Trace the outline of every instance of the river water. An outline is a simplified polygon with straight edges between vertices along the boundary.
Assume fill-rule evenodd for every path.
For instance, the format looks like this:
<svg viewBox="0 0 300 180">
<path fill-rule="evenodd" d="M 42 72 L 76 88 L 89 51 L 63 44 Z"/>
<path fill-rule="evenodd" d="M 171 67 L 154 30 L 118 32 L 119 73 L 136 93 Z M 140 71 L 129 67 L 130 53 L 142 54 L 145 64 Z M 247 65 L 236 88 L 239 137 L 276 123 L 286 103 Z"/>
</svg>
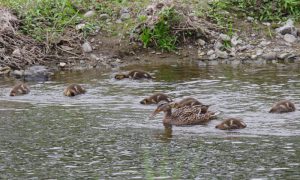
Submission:
<svg viewBox="0 0 300 180">
<path fill-rule="evenodd" d="M 148 65 L 125 67 L 124 71 L 137 68 L 148 71 L 157 78 L 151 81 L 147 80 L 139 81 L 127 80 L 117 81 L 113 79 L 114 72 L 103 72 L 99 70 L 68 72 L 58 72 L 51 80 L 44 83 L 37 83 L 29 82 L 31 89 L 30 94 L 16 97 L 8 97 L 11 86 L 17 82 L 10 78 L 0 77 L 0 179 L 73 179 L 77 178 L 106 179 L 300 179 L 300 111 L 284 114 L 269 114 L 268 111 L 274 102 L 283 99 L 290 99 L 295 103 L 296 107 L 300 108 L 300 64 L 236 65 L 209 65 L 195 62 L 187 63 L 170 62 L 166 64 L 153 63 Z M 217 119 L 206 125 L 201 125 L 186 127 L 175 127 L 166 130 L 162 124 L 163 113 L 152 119 L 148 118 L 156 106 L 152 105 L 147 106 L 139 104 L 140 100 L 156 92 L 163 92 L 171 96 L 175 100 L 179 100 L 184 97 L 194 97 L 206 104 L 212 104 L 211 109 L 220 113 Z M 245 129 L 230 131 L 215 130 L 215 125 L 221 122 L 225 117 L 241 117 L 247 125 Z M 84 86 L 87 90 L 86 94 L 71 98 L 63 96 L 63 90 L 69 83 L 78 83 Z"/>
</svg>

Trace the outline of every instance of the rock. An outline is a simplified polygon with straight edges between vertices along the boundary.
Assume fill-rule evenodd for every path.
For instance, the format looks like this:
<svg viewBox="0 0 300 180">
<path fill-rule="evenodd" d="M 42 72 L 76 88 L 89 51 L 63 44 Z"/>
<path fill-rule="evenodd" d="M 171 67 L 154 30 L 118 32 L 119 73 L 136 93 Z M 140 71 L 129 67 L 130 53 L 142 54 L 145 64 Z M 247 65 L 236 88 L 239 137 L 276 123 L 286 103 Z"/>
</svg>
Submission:
<svg viewBox="0 0 300 180">
<path fill-rule="evenodd" d="M 207 53 L 208 56 L 212 55 L 213 53 L 214 55 L 214 50 L 209 50 Z"/>
<path fill-rule="evenodd" d="M 262 49 L 258 49 L 256 52 L 256 56 L 259 56 L 263 54 L 263 50 Z"/>
<path fill-rule="evenodd" d="M 197 42 L 197 44 L 201 45 L 199 46 L 204 46 L 206 43 L 204 40 L 200 39 L 198 39 Z"/>
<path fill-rule="evenodd" d="M 216 50 L 215 52 L 217 57 L 224 59 L 227 59 L 228 57 L 228 53 L 224 51 Z"/>
<path fill-rule="evenodd" d="M 258 56 L 256 54 L 252 54 L 254 55 L 251 55 L 251 59 L 256 59 Z"/>
<path fill-rule="evenodd" d="M 86 53 L 92 52 L 92 48 L 89 42 L 85 42 L 82 46 L 82 50 Z"/>
<path fill-rule="evenodd" d="M 267 22 L 263 22 L 262 24 L 269 27 L 271 26 L 271 23 Z"/>
<path fill-rule="evenodd" d="M 247 21 L 252 22 L 254 21 L 254 18 L 253 17 L 249 17 L 248 15 L 247 20 Z"/>
<path fill-rule="evenodd" d="M 209 60 L 213 60 L 217 58 L 216 54 L 211 54 L 208 58 Z"/>
<path fill-rule="evenodd" d="M 268 45 L 272 43 L 269 41 L 263 40 L 263 42 L 262 40 L 258 46 L 263 47 Z"/>
<path fill-rule="evenodd" d="M 12 75 L 13 75 L 18 78 L 24 78 L 24 80 L 29 81 L 47 81 L 52 74 L 54 74 L 45 66 L 35 65 L 23 70 L 17 70 L 13 71 Z"/>
<path fill-rule="evenodd" d="M 217 50 L 221 49 L 223 46 L 223 44 L 219 41 L 217 41 L 214 45 L 214 49 Z"/>
<path fill-rule="evenodd" d="M 199 48 L 197 52 L 198 58 L 201 59 L 202 59 L 205 54 L 205 52 L 204 52 Z"/>
<path fill-rule="evenodd" d="M 286 42 L 293 43 L 297 41 L 297 39 L 294 35 L 290 34 L 285 34 L 284 37 L 283 37 Z"/>
<path fill-rule="evenodd" d="M 239 39 L 238 38 L 237 36 L 233 36 L 231 40 L 231 45 L 233 46 L 237 46 L 237 45 L 242 43 L 243 42 Z"/>
<path fill-rule="evenodd" d="M 219 36 L 222 41 L 230 41 L 231 38 L 227 35 L 225 34 L 220 34 L 220 36 Z"/>
<path fill-rule="evenodd" d="M 130 17 L 130 13 L 123 13 L 122 15 L 121 13 L 120 19 L 123 21 L 129 19 L 130 19 L 131 15 Z"/>
<path fill-rule="evenodd" d="M 100 14 L 99 19 L 104 21 L 108 19 L 109 19 L 109 15 L 107 14 Z"/>
<path fill-rule="evenodd" d="M 118 24 L 122 23 L 122 20 L 121 19 L 117 19 L 116 22 Z"/>
<path fill-rule="evenodd" d="M 101 59 L 94 54 L 91 54 L 90 57 L 93 61 L 94 60 L 99 61 Z"/>
<path fill-rule="evenodd" d="M 296 38 L 298 33 L 296 28 L 295 28 L 293 20 L 289 19 L 288 19 L 285 24 L 284 26 L 280 27 L 275 30 L 276 32 L 283 35 L 287 34 L 291 34 L 295 36 Z"/>
<path fill-rule="evenodd" d="M 80 30 L 84 28 L 85 24 L 83 23 L 76 25 L 75 29 L 78 30 Z"/>
<path fill-rule="evenodd" d="M 277 54 L 277 58 L 281 60 L 283 60 L 290 54 L 288 53 L 283 53 L 278 55 Z"/>
<path fill-rule="evenodd" d="M 64 62 L 60 62 L 59 65 L 59 67 L 64 68 L 66 65 L 66 63 Z"/>
<path fill-rule="evenodd" d="M 91 17 L 95 15 L 95 11 L 91 10 L 87 12 L 83 15 L 83 16 L 87 18 Z"/>
<path fill-rule="evenodd" d="M 21 52 L 19 48 L 17 48 L 12 52 L 12 56 L 19 57 L 23 56 L 22 55 Z"/>
<path fill-rule="evenodd" d="M 277 55 L 276 52 L 268 52 L 270 53 L 263 54 L 262 57 L 266 60 L 276 60 L 277 59 Z"/>
<path fill-rule="evenodd" d="M 0 67 L 0 75 L 5 75 L 10 73 L 11 72 L 11 68 L 7 66 L 3 67 Z"/>
</svg>

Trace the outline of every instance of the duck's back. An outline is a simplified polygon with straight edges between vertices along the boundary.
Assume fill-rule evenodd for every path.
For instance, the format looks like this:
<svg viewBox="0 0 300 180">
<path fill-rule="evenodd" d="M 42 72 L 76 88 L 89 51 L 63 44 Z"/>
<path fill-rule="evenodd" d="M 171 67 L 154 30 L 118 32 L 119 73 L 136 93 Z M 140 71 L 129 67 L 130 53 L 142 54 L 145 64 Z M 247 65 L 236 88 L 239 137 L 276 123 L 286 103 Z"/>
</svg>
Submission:
<svg viewBox="0 0 300 180">
<path fill-rule="evenodd" d="M 186 107 L 179 108 L 173 112 L 170 118 L 170 124 L 178 126 L 190 125 L 194 125 L 203 124 L 207 123 L 210 119 L 208 115 L 209 114 L 201 114 L 201 108 L 200 106 L 196 106 L 190 107 L 184 106 Z"/>
</svg>

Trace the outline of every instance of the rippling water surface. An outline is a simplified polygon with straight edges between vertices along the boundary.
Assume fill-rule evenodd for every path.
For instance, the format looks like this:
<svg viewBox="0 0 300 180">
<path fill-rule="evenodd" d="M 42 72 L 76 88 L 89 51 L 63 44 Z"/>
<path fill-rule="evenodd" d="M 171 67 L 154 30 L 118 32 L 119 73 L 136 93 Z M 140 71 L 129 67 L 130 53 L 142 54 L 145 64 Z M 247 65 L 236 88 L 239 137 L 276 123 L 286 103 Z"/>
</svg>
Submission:
<svg viewBox="0 0 300 180">
<path fill-rule="evenodd" d="M 227 65 L 216 65 L 212 66 L 194 63 L 186 64 L 170 63 L 128 67 L 122 70 L 129 70 L 134 68 L 145 69 L 157 78 L 152 81 L 135 81 L 129 80 L 117 81 L 113 79 L 113 73 L 97 71 L 71 72 L 65 72 L 57 73 L 50 81 L 43 83 L 29 83 L 32 92 L 26 96 L 12 97 L 8 96 L 11 86 L 16 83 L 13 79 L 0 77 L 0 179 L 32 178 L 45 179 L 49 178 L 60 179 L 86 178 L 105 179 L 208 179 L 216 178 L 253 179 L 300 179 L 300 111 L 284 114 L 271 114 L 267 113 L 273 103 L 281 99 L 289 99 L 295 102 L 296 107 L 300 108 L 300 64 L 273 64 L 260 66 L 248 65 L 231 66 Z M 192 96 L 207 104 L 212 104 L 211 109 L 220 112 L 218 119 L 212 121 L 206 126 L 201 125 L 189 127 L 174 127 L 170 129 L 165 129 L 162 124 L 163 113 L 153 119 L 148 118 L 156 106 L 148 106 L 140 105 L 138 101 L 155 92 L 165 92 L 176 100 L 185 97 Z M 241 117 L 248 126 L 245 130 L 223 131 L 213 128 L 225 117 Z M 88 90 L 87 94 L 72 98 L 64 97 L 62 92 L 66 85 L 71 83 L 80 83 Z"/>
</svg>

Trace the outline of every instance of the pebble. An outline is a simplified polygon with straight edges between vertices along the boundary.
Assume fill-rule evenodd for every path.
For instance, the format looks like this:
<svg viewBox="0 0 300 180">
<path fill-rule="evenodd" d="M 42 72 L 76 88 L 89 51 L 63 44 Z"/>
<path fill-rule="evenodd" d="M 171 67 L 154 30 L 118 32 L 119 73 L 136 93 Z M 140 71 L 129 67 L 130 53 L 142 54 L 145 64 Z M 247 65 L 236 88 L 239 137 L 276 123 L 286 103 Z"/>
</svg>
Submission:
<svg viewBox="0 0 300 180">
<path fill-rule="evenodd" d="M 263 54 L 262 57 L 266 60 L 276 60 L 277 58 L 277 54 L 274 52 L 268 52 L 270 53 Z"/>
<path fill-rule="evenodd" d="M 87 53 L 90 52 L 92 52 L 92 48 L 89 42 L 85 42 L 82 46 L 83 51 Z"/>
<path fill-rule="evenodd" d="M 297 41 L 297 39 L 294 35 L 290 34 L 285 34 L 284 37 L 283 37 L 286 42 L 293 43 Z"/>
<path fill-rule="evenodd" d="M 208 56 L 212 55 L 213 53 L 214 55 L 214 50 L 209 50 L 207 53 Z"/>
<path fill-rule="evenodd" d="M 228 57 L 228 53 L 224 51 L 216 50 L 215 53 L 216 51 L 216 56 L 223 59 L 227 59 Z"/>
<path fill-rule="evenodd" d="M 95 15 L 95 11 L 91 10 L 87 12 L 83 15 L 83 16 L 87 18 L 91 17 Z"/>
</svg>

